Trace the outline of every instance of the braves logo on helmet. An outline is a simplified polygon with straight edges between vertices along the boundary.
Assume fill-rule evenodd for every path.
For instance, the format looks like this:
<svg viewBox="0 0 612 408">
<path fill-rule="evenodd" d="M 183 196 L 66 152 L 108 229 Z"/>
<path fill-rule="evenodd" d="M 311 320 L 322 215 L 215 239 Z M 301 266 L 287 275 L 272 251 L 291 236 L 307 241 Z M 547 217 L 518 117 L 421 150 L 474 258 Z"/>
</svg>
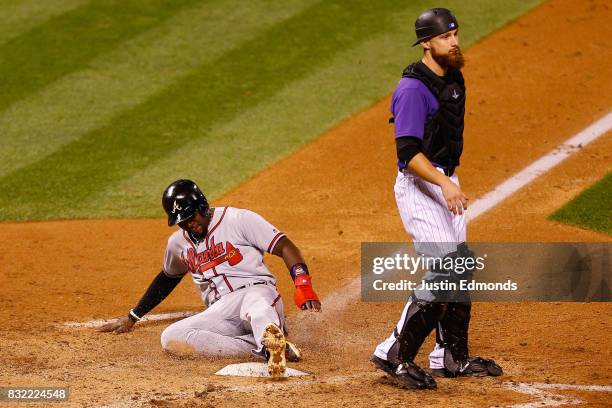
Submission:
<svg viewBox="0 0 612 408">
<path fill-rule="evenodd" d="M 198 187 L 192 180 L 180 179 L 169 185 L 165 190 L 162 197 L 162 205 L 168 217 L 168 225 L 173 226 L 194 216 L 196 212 L 204 214 L 208 211 L 209 207 L 208 203 L 204 195 Z"/>
<path fill-rule="evenodd" d="M 182 210 L 182 207 L 178 205 L 177 201 L 175 200 L 173 204 L 173 206 L 172 213 L 175 214 L 177 210 L 180 211 Z"/>
</svg>

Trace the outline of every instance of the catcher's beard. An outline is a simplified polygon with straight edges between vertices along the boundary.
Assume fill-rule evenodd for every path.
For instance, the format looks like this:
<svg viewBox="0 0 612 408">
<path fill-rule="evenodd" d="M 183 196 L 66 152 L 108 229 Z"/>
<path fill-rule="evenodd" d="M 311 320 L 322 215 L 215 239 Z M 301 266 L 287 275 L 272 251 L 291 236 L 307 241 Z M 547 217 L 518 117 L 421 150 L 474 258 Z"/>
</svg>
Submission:
<svg viewBox="0 0 612 408">
<path fill-rule="evenodd" d="M 432 57 L 442 68 L 447 69 L 451 68 L 454 69 L 460 69 L 464 67 L 465 61 L 464 57 L 459 47 L 452 49 L 448 54 L 438 54 L 432 47 L 431 51 Z"/>
</svg>

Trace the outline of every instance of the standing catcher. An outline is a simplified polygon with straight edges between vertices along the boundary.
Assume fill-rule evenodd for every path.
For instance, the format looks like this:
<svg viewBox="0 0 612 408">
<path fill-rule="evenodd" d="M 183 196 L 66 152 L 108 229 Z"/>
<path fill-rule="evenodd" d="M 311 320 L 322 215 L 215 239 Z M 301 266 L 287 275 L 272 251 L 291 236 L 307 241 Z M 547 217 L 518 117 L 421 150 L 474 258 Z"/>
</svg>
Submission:
<svg viewBox="0 0 612 408">
<path fill-rule="evenodd" d="M 462 152 L 465 108 L 465 85 L 461 71 L 464 61 L 459 45 L 458 22 L 449 9 L 435 8 L 423 12 L 415 22 L 417 40 L 413 45 L 421 44 L 424 51 L 423 58 L 407 67 L 393 94 L 391 103 L 399 168 L 394 189 L 397 205 L 405 228 L 413 240 L 417 252 L 442 259 L 474 256 L 466 244 L 466 225 L 464 215 L 469 200 L 459 187 L 459 181 L 455 172 Z M 459 301 L 450 301 L 448 292 L 442 296 L 420 286 L 412 293 L 391 336 L 376 347 L 372 360 L 376 367 L 388 373 L 396 385 L 403 388 L 436 389 L 436 382 L 432 376 L 414 363 L 414 358 L 427 336 L 436 328 L 436 346 L 428 357 L 433 374 L 447 377 L 501 375 L 503 370 L 493 360 L 470 356 L 468 350 L 468 334 L 471 306 L 469 295 Z M 430 268 L 423 279 L 427 281 L 456 278 L 459 271 Z"/>
<path fill-rule="evenodd" d="M 308 269 L 299 250 L 286 235 L 278 230 L 258 214 L 248 210 L 230 207 L 210 208 L 206 198 L 196 184 L 189 180 L 178 180 L 169 185 L 163 193 L 162 204 L 168 216 L 168 225 L 181 227 L 170 236 L 165 252 L 162 270 L 154 279 L 136 307 L 126 316 L 100 327 L 99 331 L 121 333 L 132 330 L 135 323 L 167 297 L 186 274 L 190 273 L 207 307 L 205 311 L 171 324 L 161 333 L 161 345 L 166 351 L 179 353 L 187 349 L 203 355 L 216 356 L 255 355 L 268 360 L 268 369 L 272 377 L 283 377 L 287 360 L 300 361 L 300 352 L 295 345 L 285 340 L 286 329 L 282 298 L 277 291 L 275 278 L 263 263 L 263 253 L 268 252 L 283 258 L 295 283 L 295 303 L 301 310 L 321 311 L 321 304 L 312 287 Z"/>
</svg>

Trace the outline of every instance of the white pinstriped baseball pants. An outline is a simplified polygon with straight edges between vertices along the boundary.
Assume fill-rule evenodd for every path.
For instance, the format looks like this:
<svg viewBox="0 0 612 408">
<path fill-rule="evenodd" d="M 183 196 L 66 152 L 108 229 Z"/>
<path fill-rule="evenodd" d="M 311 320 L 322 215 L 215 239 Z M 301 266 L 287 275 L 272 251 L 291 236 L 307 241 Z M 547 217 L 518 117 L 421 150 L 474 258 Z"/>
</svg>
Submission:
<svg viewBox="0 0 612 408">
<path fill-rule="evenodd" d="M 413 174 L 398 172 L 394 189 L 398 209 L 404 226 L 419 252 L 425 252 L 432 256 L 442 256 L 455 251 L 458 244 L 466 241 L 466 224 L 464 215 L 456 215 L 449 211 L 440 187 L 428 182 Z M 444 348 L 437 344 L 429 356 L 430 365 L 432 369 L 443 368 Z M 379 358 L 387 359 L 387 353 L 396 341 L 393 331 L 388 338 L 377 346 L 375 353 Z M 409 300 L 404 309 L 397 325 L 398 333 L 402 330 L 407 312 L 411 301 Z M 420 299 L 429 300 L 426 295 L 415 291 L 415 295 Z M 454 174 L 450 179 L 459 186 L 458 176 Z"/>
<path fill-rule="evenodd" d="M 449 243 L 448 247 L 440 249 L 445 254 L 456 250 L 456 244 L 466 241 L 466 224 L 464 215 L 456 215 L 449 211 L 440 187 L 426 181 L 415 175 L 398 172 L 394 189 L 397 204 L 404 227 L 415 243 L 423 242 L 430 243 Z M 450 179 L 459 186 L 458 176 L 454 174 Z"/>
</svg>

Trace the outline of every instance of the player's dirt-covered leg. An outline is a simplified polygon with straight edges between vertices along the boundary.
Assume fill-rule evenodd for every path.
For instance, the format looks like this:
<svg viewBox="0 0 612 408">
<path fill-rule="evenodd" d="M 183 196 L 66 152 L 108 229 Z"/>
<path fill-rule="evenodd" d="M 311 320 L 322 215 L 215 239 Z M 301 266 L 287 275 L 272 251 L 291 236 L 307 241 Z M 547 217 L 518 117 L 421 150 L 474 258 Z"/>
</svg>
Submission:
<svg viewBox="0 0 612 408">
<path fill-rule="evenodd" d="M 286 359 L 285 355 L 286 345 L 286 341 L 282 329 L 272 322 L 266 326 L 263 335 L 262 342 L 266 349 L 268 361 L 268 370 L 271 377 L 278 379 L 284 377 L 286 368 Z"/>
<path fill-rule="evenodd" d="M 294 362 L 300 361 L 301 353 L 297 346 L 284 338 L 286 333 L 283 302 L 278 293 L 274 288 L 264 285 L 248 287 L 241 306 L 240 317 L 246 327 L 251 329 L 257 344 L 253 351 L 255 355 L 267 358 L 271 377 L 283 377 L 287 360 Z M 282 356 L 276 354 L 282 352 Z"/>
<path fill-rule="evenodd" d="M 200 314 L 179 321 L 167 327 L 161 334 L 161 344 L 163 349 L 170 353 L 179 355 L 192 354 L 207 356 L 249 356 L 255 344 L 252 334 L 241 331 L 233 325 L 218 320 L 214 328 L 211 320 Z"/>
<path fill-rule="evenodd" d="M 271 323 L 273 323 L 284 331 L 284 309 L 282 300 L 275 288 L 267 285 L 258 285 L 244 289 L 244 297 L 240 306 L 239 317 L 245 327 L 252 332 L 256 342 L 256 350 L 260 352 L 263 346 L 262 340 L 267 326 Z"/>
<path fill-rule="evenodd" d="M 246 290 L 236 292 L 224 297 L 201 313 L 178 321 L 170 325 L 162 332 L 161 339 L 162 347 L 169 352 L 178 354 L 187 353 L 195 353 L 208 356 L 249 356 L 257 345 L 252 333 L 248 328 L 236 324 L 243 298 L 246 294 Z"/>
</svg>

